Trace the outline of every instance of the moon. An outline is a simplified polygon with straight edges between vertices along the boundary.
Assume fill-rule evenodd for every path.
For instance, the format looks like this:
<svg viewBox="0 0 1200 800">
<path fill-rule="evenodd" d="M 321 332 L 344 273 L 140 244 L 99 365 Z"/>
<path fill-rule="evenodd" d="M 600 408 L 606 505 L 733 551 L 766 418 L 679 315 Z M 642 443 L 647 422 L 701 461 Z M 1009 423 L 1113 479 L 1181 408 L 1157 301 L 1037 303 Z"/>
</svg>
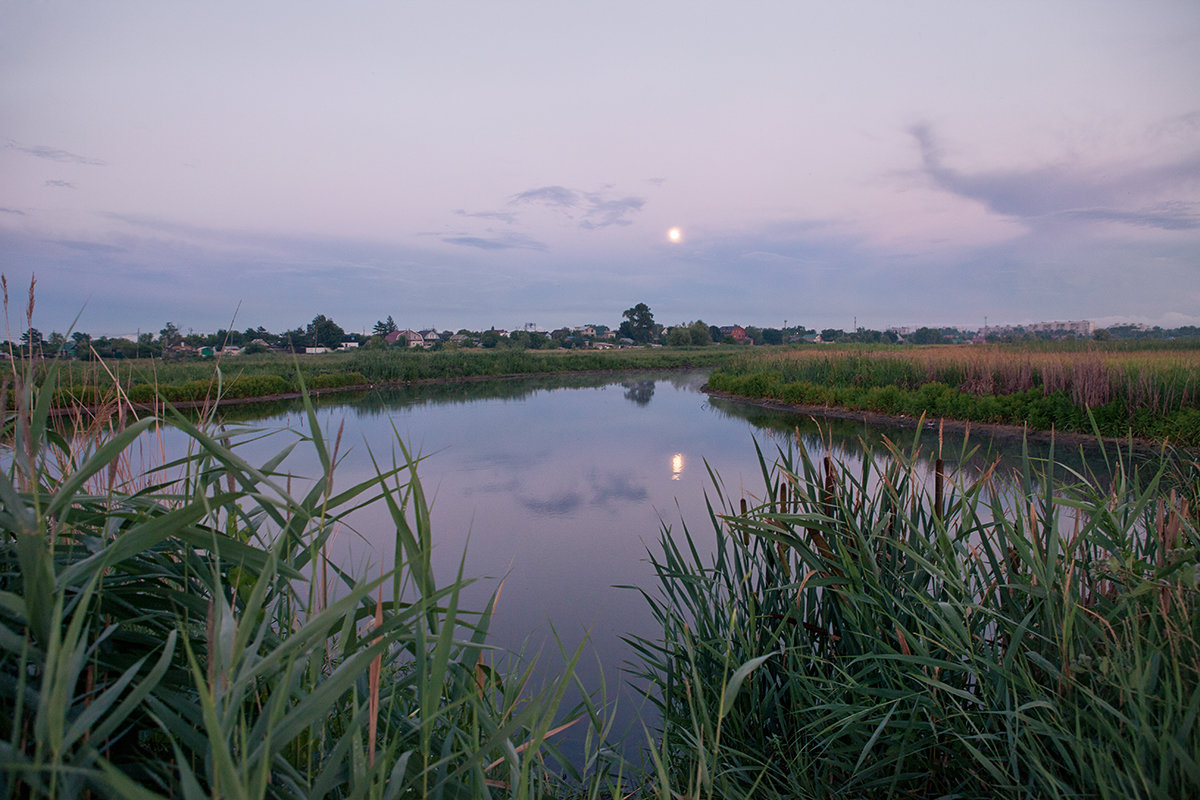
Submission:
<svg viewBox="0 0 1200 800">
<path fill-rule="evenodd" d="M 673 227 L 668 230 L 667 235 L 668 240 L 673 243 L 678 243 L 682 241 L 682 232 L 680 228 L 677 227 Z"/>
</svg>

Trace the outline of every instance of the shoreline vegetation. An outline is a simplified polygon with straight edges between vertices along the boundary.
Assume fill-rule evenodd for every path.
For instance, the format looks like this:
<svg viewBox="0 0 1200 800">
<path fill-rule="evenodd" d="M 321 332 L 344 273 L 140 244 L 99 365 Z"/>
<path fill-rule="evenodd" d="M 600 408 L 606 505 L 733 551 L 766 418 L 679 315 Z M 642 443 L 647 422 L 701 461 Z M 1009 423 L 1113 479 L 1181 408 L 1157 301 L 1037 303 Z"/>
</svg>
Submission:
<svg viewBox="0 0 1200 800">
<path fill-rule="evenodd" d="M 1200 339 L 1163 347 L 1100 347 L 1012 345 L 780 349 L 770 353 L 756 352 L 716 368 L 706 388 L 723 396 L 834 416 L 868 417 L 875 413 L 899 422 L 941 419 L 958 424 L 968 423 L 1039 432 L 1176 444 L 1185 447 L 1200 447 Z"/>
<path fill-rule="evenodd" d="M 488 609 L 460 609 L 459 594 L 471 576 L 436 584 L 429 562 L 436 531 L 414 461 L 398 440 L 390 457 L 376 452 L 376 474 L 349 487 L 336 480 L 341 436 L 325 438 L 306 393 L 307 426 L 263 462 L 246 461 L 240 444 L 260 440 L 261 431 L 217 425 L 214 408 L 195 421 L 166 407 L 137 421 L 116 413 L 61 433 L 48 421 L 60 374 L 50 369 L 39 381 L 15 373 L 1 433 L 11 447 L 0 488 L 0 797 L 229 797 L 777 798 L 954 796 L 968 798 L 1190 796 L 1200 788 L 1200 461 L 1166 447 L 1152 463 L 1105 445 L 1106 474 L 1081 473 L 1025 456 L 1015 484 L 993 474 L 927 480 L 918 464 L 921 433 L 855 468 L 814 459 L 796 444 L 759 454 L 763 485 L 730 492 L 712 467 L 708 534 L 666 526 L 651 553 L 658 585 L 639 587 L 663 634 L 633 641 L 639 656 L 630 673 L 661 711 L 639 764 L 624 761 L 607 741 L 612 724 L 603 686 L 584 686 L 579 706 L 563 705 L 582 651 L 560 653 L 562 668 L 539 687 L 527 659 L 488 646 Z M 326 542 L 365 503 L 384 506 L 395 529 L 394 558 L 376 575 L 354 576 L 326 557 Z M 164 425 L 186 435 L 189 455 L 172 463 L 146 462 L 142 442 Z M 321 470 L 296 491 L 280 464 L 297 445 L 314 449 Z M 567 758 L 556 741 L 570 727 L 583 742 L 580 756 Z"/>
<path fill-rule="evenodd" d="M 169 362 L 150 360 L 108 363 L 83 362 L 58 365 L 61 386 L 52 399 L 57 415 L 83 407 L 98 409 L 117 401 L 141 412 L 157 412 L 165 401 L 180 409 L 257 403 L 315 395 L 409 385 L 694 368 L 714 369 L 705 390 L 715 395 L 809 415 L 911 425 L 923 417 L 956 427 L 987 427 L 998 434 L 1123 439 L 1200 448 L 1200 339 L 1161 342 L 1027 343 L 1012 345 L 892 346 L 841 345 L 630 349 L 610 351 L 455 351 L 431 352 L 377 351 L 305 356 L 257 355 L 217 361 Z"/>
</svg>

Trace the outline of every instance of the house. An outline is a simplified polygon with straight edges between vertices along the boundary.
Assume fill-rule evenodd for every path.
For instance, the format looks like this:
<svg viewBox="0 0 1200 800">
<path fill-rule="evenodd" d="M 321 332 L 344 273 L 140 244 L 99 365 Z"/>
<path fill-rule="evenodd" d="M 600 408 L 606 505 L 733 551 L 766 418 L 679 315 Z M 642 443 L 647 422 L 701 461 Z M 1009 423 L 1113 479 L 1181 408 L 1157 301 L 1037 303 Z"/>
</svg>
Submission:
<svg viewBox="0 0 1200 800">
<path fill-rule="evenodd" d="M 590 325 L 579 327 L 575 327 L 574 332 L 582 336 L 594 338 L 597 334 L 595 326 Z"/>
<path fill-rule="evenodd" d="M 747 337 L 745 329 L 739 325 L 719 327 L 719 331 L 722 336 L 731 336 L 736 342 L 741 343 L 746 341 Z"/>
<path fill-rule="evenodd" d="M 419 333 L 422 337 L 424 346 L 429 347 L 441 341 L 439 333 L 435 330 L 429 329 L 420 331 Z"/>
<path fill-rule="evenodd" d="M 424 338 L 420 333 L 408 329 L 404 330 L 399 330 L 389 333 L 384 337 L 389 347 L 399 347 L 403 346 L 412 347 L 419 347 L 424 345 Z"/>
<path fill-rule="evenodd" d="M 346 335 L 342 337 L 341 345 L 341 349 L 346 350 L 359 348 L 359 341 L 353 335 Z"/>
</svg>

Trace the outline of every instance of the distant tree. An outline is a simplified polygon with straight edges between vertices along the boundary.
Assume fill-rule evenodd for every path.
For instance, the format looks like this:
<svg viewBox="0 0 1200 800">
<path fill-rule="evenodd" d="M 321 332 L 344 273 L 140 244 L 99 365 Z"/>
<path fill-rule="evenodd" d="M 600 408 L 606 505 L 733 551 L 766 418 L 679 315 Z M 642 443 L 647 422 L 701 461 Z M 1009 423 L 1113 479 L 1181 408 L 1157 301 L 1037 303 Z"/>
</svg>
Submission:
<svg viewBox="0 0 1200 800">
<path fill-rule="evenodd" d="M 484 348 L 495 348 L 500 343 L 501 339 L 500 334 L 493 329 L 483 332 L 481 335 L 481 346 Z"/>
<path fill-rule="evenodd" d="M 829 328 L 821 330 L 820 339 L 825 342 L 834 342 L 844 336 L 844 331 L 841 329 L 836 329 Z"/>
<path fill-rule="evenodd" d="M 398 325 L 394 322 L 393 318 L 390 314 L 386 320 L 377 321 L 373 329 L 373 334 L 380 336 L 385 336 L 398 330 Z"/>
<path fill-rule="evenodd" d="M 297 328 L 284 332 L 280 337 L 282 344 L 294 351 L 309 346 L 311 342 L 305 329 L 297 327 Z"/>
<path fill-rule="evenodd" d="M 179 344 L 182 338 L 179 330 L 173 322 L 169 322 L 159 331 L 159 341 L 162 348 L 166 348 L 175 346 Z"/>
<path fill-rule="evenodd" d="M 939 330 L 927 327 L 920 327 L 907 340 L 914 344 L 941 344 L 944 340 L 943 336 Z"/>
<path fill-rule="evenodd" d="M 45 351 L 50 356 L 56 357 L 65 355 L 64 347 L 68 341 L 64 334 L 56 331 L 52 331 L 45 344 Z"/>
<path fill-rule="evenodd" d="M 1110 331 L 1106 329 L 1098 329 L 1094 331 L 1093 338 L 1097 341 L 1109 341 L 1112 339 L 1112 335 Z"/>
<path fill-rule="evenodd" d="M 335 349 L 339 348 L 345 334 L 344 330 L 331 319 L 318 314 L 307 327 L 306 332 L 313 346 Z"/>
<path fill-rule="evenodd" d="M 38 329 L 30 327 L 22 333 L 20 341 L 23 347 L 27 348 L 32 347 L 36 348 L 42 344 L 44 339 L 43 335 Z"/>
<path fill-rule="evenodd" d="M 899 341 L 899 337 L 896 332 L 890 330 L 882 332 L 881 336 L 881 340 L 886 343 L 893 344 Z"/>
<path fill-rule="evenodd" d="M 711 344 L 712 340 L 709 326 L 699 319 L 689 326 L 689 333 L 692 346 L 705 346 Z"/>
<path fill-rule="evenodd" d="M 623 315 L 628 324 L 629 338 L 641 343 L 649 342 L 653 338 L 655 331 L 655 324 L 651 310 L 645 303 L 640 303 L 624 311 Z M 622 323 L 622 330 L 625 330 L 625 323 Z"/>
<path fill-rule="evenodd" d="M 667 333 L 666 342 L 668 346 L 677 347 L 687 346 L 691 344 L 690 328 L 682 325 L 671 327 Z"/>
<path fill-rule="evenodd" d="M 773 345 L 778 345 L 783 343 L 783 330 L 772 328 L 764 328 L 762 331 L 762 339 L 764 344 Z"/>
<path fill-rule="evenodd" d="M 268 352 L 268 347 L 264 344 L 258 341 L 257 338 L 242 348 L 242 353 L 248 355 Z"/>
<path fill-rule="evenodd" d="M 711 342 L 716 343 L 722 343 L 723 338 L 719 328 L 714 325 L 708 327 Z"/>
</svg>

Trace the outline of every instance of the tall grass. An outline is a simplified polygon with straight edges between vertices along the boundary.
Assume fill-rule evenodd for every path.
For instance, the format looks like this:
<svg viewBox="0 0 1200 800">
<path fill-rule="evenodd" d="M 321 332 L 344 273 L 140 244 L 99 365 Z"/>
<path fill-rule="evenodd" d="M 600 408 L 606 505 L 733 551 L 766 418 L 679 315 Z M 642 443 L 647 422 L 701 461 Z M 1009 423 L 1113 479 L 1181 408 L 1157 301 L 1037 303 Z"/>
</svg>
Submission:
<svg viewBox="0 0 1200 800">
<path fill-rule="evenodd" d="M 16 374 L 15 408 L 3 409 L 5 453 L 0 489 L 0 797 L 535 797 L 560 787 L 553 735 L 579 714 L 560 709 L 579 652 L 567 653 L 561 676 L 538 687 L 529 667 L 496 653 L 487 645 L 488 613 L 469 613 L 458 606 L 464 577 L 440 585 L 431 570 L 432 524 L 414 459 L 398 444 L 396 454 L 380 454 L 375 477 L 344 487 L 336 480 L 340 437 L 328 442 L 306 399 L 310 428 L 262 463 L 250 463 L 239 445 L 258 433 L 219 430 L 166 411 L 165 416 L 92 418 L 93 429 L 62 434 L 51 423 L 54 375 L 37 386 Z M 329 539 L 354 509 L 370 502 L 386 505 L 395 529 L 395 558 L 374 576 L 350 575 L 326 557 Z M 186 438 L 188 456 L 139 466 L 136 447 L 165 428 Z M 312 447 L 322 468 L 297 493 L 283 463 L 294 447 Z M 585 777 L 595 795 L 607 780 L 607 763 L 593 753 Z M 600 711 L 589 705 L 580 724 L 604 726 Z"/>
<path fill-rule="evenodd" d="M 728 495 L 716 473 L 710 509 L 712 548 L 695 531 L 665 529 L 654 562 L 660 585 L 645 594 L 664 634 L 661 639 L 636 641 L 645 678 L 663 715 L 656 753 L 660 785 L 687 797 L 1187 797 L 1200 792 L 1200 603 L 1196 504 L 1200 464 L 1185 459 L 1138 466 L 1129 455 L 1112 458 L 1110 475 L 1080 474 L 1026 457 L 1014 480 L 1001 482 L 993 472 L 960 482 L 924 478 L 914 448 L 895 448 L 852 469 L 789 447 L 760 456 L 764 486 L 756 496 Z"/>
<path fill-rule="evenodd" d="M 1050 349 L 1021 346 L 956 346 L 915 349 L 802 349 L 750 354 L 720 370 L 710 380 L 712 388 L 740 395 L 817 406 L 832 406 L 894 414 L 920 415 L 1090 433 L 1094 421 L 1105 435 L 1120 437 L 1132 430 L 1137 437 L 1170 441 L 1187 446 L 1200 446 L 1200 347 L 1146 350 Z"/>
</svg>

